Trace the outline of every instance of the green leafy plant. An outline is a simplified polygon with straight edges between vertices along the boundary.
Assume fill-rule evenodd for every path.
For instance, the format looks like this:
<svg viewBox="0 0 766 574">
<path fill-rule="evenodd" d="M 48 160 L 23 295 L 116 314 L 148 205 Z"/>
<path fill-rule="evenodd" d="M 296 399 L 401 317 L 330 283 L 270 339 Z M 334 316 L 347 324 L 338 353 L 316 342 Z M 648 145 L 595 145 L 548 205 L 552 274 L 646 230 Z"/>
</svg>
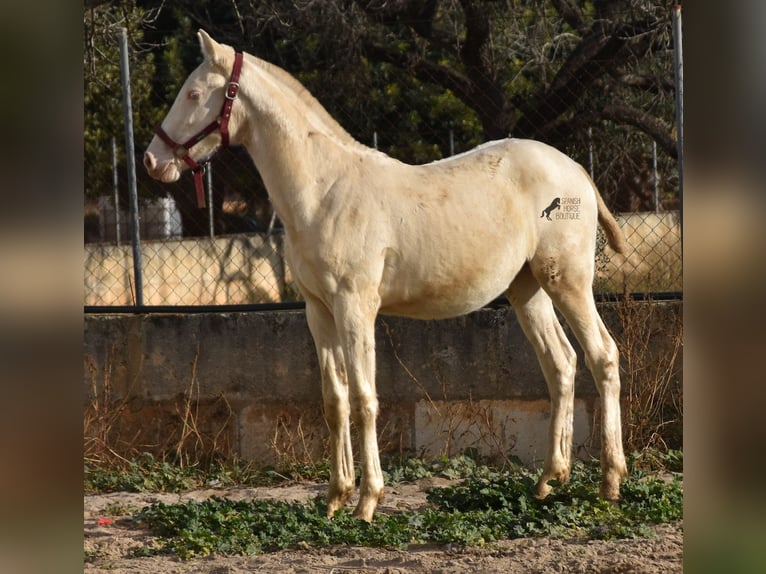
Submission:
<svg viewBox="0 0 766 574">
<path fill-rule="evenodd" d="M 403 460 L 389 460 L 387 466 L 384 470 L 384 477 L 387 484 L 396 484 L 416 481 L 423 478 L 438 477 L 453 479 L 465 478 L 473 476 L 488 476 L 495 472 L 481 458 L 478 454 L 469 450 L 463 454 L 452 458 L 444 456 L 432 461 L 426 461 L 416 458 L 410 458 Z"/>
<path fill-rule="evenodd" d="M 161 540 L 155 552 L 172 552 L 183 558 L 212 554 L 254 554 L 292 547 L 323 547 L 341 544 L 386 547 L 402 547 L 414 543 L 435 543 L 461 547 L 487 544 L 502 539 L 522 537 L 575 535 L 603 539 L 643 536 L 649 534 L 651 525 L 680 521 L 683 508 L 681 479 L 677 476 L 667 480 L 635 468 L 623 485 L 623 501 L 616 505 L 598 498 L 599 470 L 597 464 L 575 463 L 570 482 L 560 485 L 545 501 L 534 498 L 535 473 L 518 467 L 495 470 L 469 463 L 464 458 L 457 461 L 440 460 L 430 464 L 409 461 L 388 471 L 389 477 L 422 476 L 428 473 L 451 473 L 461 467 L 465 474 L 462 481 L 450 487 L 431 489 L 428 494 L 429 507 L 421 510 L 390 514 L 379 512 L 371 524 L 353 518 L 347 508 L 339 511 L 333 519 L 326 519 L 326 504 L 321 497 L 305 503 L 258 500 L 236 501 L 215 497 L 206 500 L 171 505 L 156 503 L 136 513 L 135 518 L 153 531 Z"/>
<path fill-rule="evenodd" d="M 106 467 L 85 465 L 85 492 L 112 492 L 117 491 L 140 492 L 154 492 L 161 491 L 174 492 L 187 490 L 197 485 L 194 468 L 188 467 L 182 467 L 165 460 L 158 460 L 150 454 L 146 453 L 132 461 L 128 461 L 119 467 Z"/>
<path fill-rule="evenodd" d="M 327 462 L 317 465 L 294 464 L 278 469 L 272 467 L 254 468 L 251 464 L 240 461 L 214 461 L 208 464 L 184 465 L 176 464 L 172 459 L 158 458 L 147 452 L 135 459 L 111 464 L 85 463 L 85 491 L 91 493 L 124 491 L 129 492 L 177 492 L 196 488 L 234 486 L 270 486 L 299 481 L 327 481 L 329 477 L 329 466 Z"/>
</svg>

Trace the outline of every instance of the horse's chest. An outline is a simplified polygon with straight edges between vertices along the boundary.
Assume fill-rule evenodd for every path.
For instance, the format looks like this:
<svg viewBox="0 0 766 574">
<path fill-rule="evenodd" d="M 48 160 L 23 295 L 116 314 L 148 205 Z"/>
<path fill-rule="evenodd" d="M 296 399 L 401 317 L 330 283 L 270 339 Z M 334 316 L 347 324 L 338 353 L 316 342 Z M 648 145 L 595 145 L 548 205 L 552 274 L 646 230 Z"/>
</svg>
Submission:
<svg viewBox="0 0 766 574">
<path fill-rule="evenodd" d="M 340 241 L 331 246 L 320 242 L 304 242 L 296 243 L 287 241 L 285 253 L 288 265 L 294 278 L 304 292 L 321 298 L 337 292 L 340 284 L 344 279 L 369 277 L 374 257 L 359 257 L 354 255 L 354 249 L 343 249 Z"/>
</svg>

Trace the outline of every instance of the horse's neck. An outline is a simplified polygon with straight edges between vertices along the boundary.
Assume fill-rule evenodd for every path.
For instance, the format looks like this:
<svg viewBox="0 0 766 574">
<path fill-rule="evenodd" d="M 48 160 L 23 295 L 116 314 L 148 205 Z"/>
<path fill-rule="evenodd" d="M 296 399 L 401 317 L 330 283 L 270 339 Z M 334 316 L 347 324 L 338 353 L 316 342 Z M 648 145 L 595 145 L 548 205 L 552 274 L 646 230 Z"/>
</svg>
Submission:
<svg viewBox="0 0 766 574">
<path fill-rule="evenodd" d="M 312 122 L 321 126 L 340 141 L 351 146 L 366 147 L 357 142 L 325 109 L 303 85 L 282 68 L 260 59 L 252 57 L 259 70 L 267 74 L 274 80 L 280 84 L 282 91 L 291 95 L 307 109 L 303 116 L 311 116 Z"/>
<path fill-rule="evenodd" d="M 334 170 L 345 164 L 350 154 L 363 153 L 365 148 L 346 134 L 346 139 L 336 132 L 341 129 L 326 121 L 329 116 L 316 101 L 313 106 L 306 103 L 306 97 L 297 92 L 278 75 L 271 74 L 268 69 L 253 63 L 253 77 L 254 92 L 246 103 L 248 110 L 249 136 L 244 143 L 263 179 L 275 209 L 288 229 L 305 225 L 315 214 L 322 196 L 327 189 L 324 183 L 332 181 Z"/>
</svg>

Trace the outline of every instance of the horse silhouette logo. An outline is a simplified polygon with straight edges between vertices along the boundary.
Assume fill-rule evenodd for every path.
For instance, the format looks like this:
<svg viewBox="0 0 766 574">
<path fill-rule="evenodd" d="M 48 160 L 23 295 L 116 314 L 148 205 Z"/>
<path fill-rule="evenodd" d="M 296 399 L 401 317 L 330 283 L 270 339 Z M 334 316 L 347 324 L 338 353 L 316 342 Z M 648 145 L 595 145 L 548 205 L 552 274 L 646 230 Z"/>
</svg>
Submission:
<svg viewBox="0 0 766 574">
<path fill-rule="evenodd" d="M 556 197 L 551 203 L 551 204 L 542 211 L 541 218 L 544 217 L 550 221 L 553 221 L 550 217 L 550 213 L 556 209 L 559 209 L 561 201 L 559 197 Z"/>
</svg>

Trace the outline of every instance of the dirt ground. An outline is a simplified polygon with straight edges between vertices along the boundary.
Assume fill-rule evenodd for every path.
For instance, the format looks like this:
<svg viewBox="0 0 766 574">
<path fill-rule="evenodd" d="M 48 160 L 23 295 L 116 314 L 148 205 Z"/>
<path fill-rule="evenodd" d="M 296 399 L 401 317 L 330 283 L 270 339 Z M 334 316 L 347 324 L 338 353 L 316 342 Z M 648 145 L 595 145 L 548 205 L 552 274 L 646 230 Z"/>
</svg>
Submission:
<svg viewBox="0 0 766 574">
<path fill-rule="evenodd" d="M 132 573 L 161 574 L 180 573 L 239 574 L 248 572 L 289 573 L 325 572 L 330 573 L 442 573 L 457 574 L 470 572 L 537 573 L 563 572 L 572 573 L 665 573 L 682 571 L 683 537 L 680 524 L 658 526 L 653 537 L 604 542 L 580 539 L 544 538 L 520 539 L 493 543 L 485 547 L 462 550 L 432 545 L 413 545 L 404 551 L 344 546 L 322 549 L 306 548 L 254 556 L 215 556 L 183 561 L 170 556 L 131 557 L 134 548 L 155 544 L 154 536 L 134 524 L 128 515 L 153 502 L 177 503 L 190 499 L 202 500 L 213 495 L 235 499 L 269 498 L 283 500 L 309 500 L 326 492 L 326 484 L 298 484 L 271 488 L 242 488 L 201 490 L 178 494 L 151 494 L 117 493 L 84 496 L 85 573 Z M 415 509 L 426 505 L 426 490 L 430 487 L 449 483 L 439 479 L 425 479 L 417 483 L 387 487 L 385 500 L 379 509 Z"/>
</svg>

